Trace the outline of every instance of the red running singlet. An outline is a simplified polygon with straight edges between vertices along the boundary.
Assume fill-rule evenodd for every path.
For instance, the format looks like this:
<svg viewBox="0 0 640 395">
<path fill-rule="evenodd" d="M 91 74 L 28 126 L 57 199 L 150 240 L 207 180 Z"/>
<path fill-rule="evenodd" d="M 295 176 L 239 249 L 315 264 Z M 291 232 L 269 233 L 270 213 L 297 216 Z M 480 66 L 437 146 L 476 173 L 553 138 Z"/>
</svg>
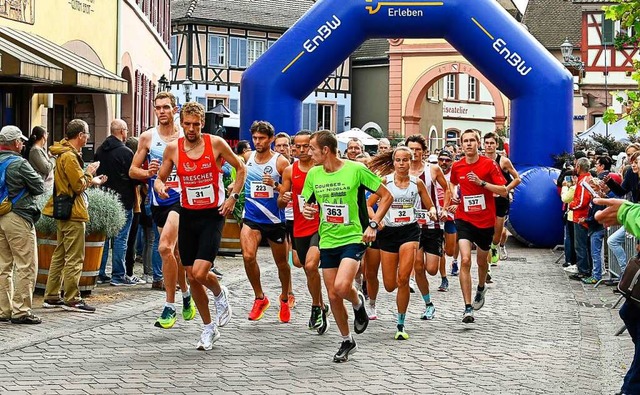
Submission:
<svg viewBox="0 0 640 395">
<path fill-rule="evenodd" d="M 304 198 L 302 196 L 302 192 L 306 178 L 307 173 L 299 169 L 299 163 L 297 160 L 292 166 L 292 196 L 294 220 L 293 223 L 293 233 L 294 237 L 305 237 L 310 236 L 317 232 L 319 227 L 319 215 L 316 215 L 313 220 L 306 219 L 302 214 L 302 210 L 304 202 Z"/>
<path fill-rule="evenodd" d="M 204 152 L 198 159 L 190 159 L 184 149 L 185 137 L 178 138 L 178 164 L 176 164 L 177 174 L 182 185 L 181 200 L 182 207 L 194 210 L 215 208 L 221 205 L 225 198 L 223 179 L 223 174 L 216 164 L 211 141 L 210 136 L 205 134 L 200 137 L 204 139 Z"/>
</svg>

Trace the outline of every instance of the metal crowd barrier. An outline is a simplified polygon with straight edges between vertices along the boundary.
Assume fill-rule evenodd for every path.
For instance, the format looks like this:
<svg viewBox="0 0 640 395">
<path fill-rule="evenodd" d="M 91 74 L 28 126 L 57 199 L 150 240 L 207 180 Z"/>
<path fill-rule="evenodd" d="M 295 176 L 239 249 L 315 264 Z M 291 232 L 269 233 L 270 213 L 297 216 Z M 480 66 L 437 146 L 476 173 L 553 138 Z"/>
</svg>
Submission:
<svg viewBox="0 0 640 395">
<path fill-rule="evenodd" d="M 620 264 L 617 260 L 611 249 L 607 245 L 608 259 L 608 263 L 605 268 L 610 274 L 612 278 L 614 277 L 619 278 L 622 273 Z M 627 260 L 628 260 L 634 257 L 638 254 L 636 250 L 637 239 L 632 235 L 627 232 L 625 239 L 624 248 L 626 255 Z M 620 226 L 612 226 L 607 229 L 607 238 L 620 228 Z"/>
</svg>

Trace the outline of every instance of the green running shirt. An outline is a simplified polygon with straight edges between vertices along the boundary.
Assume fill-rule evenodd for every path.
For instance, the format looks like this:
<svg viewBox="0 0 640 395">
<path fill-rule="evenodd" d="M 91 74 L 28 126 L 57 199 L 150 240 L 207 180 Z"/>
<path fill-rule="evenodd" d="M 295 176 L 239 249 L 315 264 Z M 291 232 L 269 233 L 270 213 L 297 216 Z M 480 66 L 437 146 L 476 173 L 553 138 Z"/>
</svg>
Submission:
<svg viewBox="0 0 640 395">
<path fill-rule="evenodd" d="M 306 202 L 320 204 L 320 225 L 319 229 L 320 241 L 320 249 L 334 248 L 356 243 L 362 243 L 362 235 L 369 223 L 365 195 L 365 190 L 376 192 L 382 183 L 381 179 L 360 162 L 345 161 L 343 166 L 337 172 L 327 173 L 322 166 L 316 166 L 309 170 L 305 182 L 302 194 Z"/>
</svg>

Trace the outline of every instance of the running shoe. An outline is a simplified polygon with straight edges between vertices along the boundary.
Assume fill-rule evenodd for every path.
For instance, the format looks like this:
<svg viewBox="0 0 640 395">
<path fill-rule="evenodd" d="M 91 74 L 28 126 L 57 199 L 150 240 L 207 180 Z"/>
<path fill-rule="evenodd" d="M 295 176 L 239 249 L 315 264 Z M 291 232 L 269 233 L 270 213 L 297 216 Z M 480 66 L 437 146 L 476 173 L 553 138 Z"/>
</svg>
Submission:
<svg viewBox="0 0 640 395">
<path fill-rule="evenodd" d="M 443 292 L 447 292 L 449 287 L 448 277 L 444 277 L 441 279 L 441 283 L 438 289 L 438 291 Z"/>
<path fill-rule="evenodd" d="M 356 334 L 360 334 L 364 332 L 367 328 L 369 320 L 366 310 L 364 297 L 362 293 L 358 291 L 358 296 L 361 306 L 357 309 L 354 308 L 354 330 Z"/>
<path fill-rule="evenodd" d="M 229 294 L 228 290 L 226 286 L 221 285 L 221 294 L 219 298 L 214 298 L 215 308 L 216 306 L 217 326 L 219 327 L 223 327 L 230 321 L 232 314 L 232 310 L 229 304 L 228 296 Z"/>
<path fill-rule="evenodd" d="M 425 312 L 422 314 L 421 319 L 424 320 L 431 320 L 435 318 L 435 314 L 436 310 L 434 305 L 432 304 L 434 303 L 430 303 L 426 305 L 426 307 Z"/>
<path fill-rule="evenodd" d="M 493 282 L 492 277 L 490 271 L 488 271 L 487 274 L 485 282 L 488 284 L 492 284 Z"/>
<path fill-rule="evenodd" d="M 322 318 L 322 308 L 319 306 L 312 306 L 311 309 L 311 315 L 309 320 L 308 327 L 310 330 L 313 329 L 317 329 L 321 327 L 323 323 Z"/>
<path fill-rule="evenodd" d="M 111 287 L 112 286 L 133 286 L 137 285 L 137 283 L 133 281 L 127 276 L 125 275 L 124 277 L 120 279 L 112 278 L 110 282 Z"/>
<path fill-rule="evenodd" d="M 111 277 L 107 275 L 98 275 L 97 278 L 97 284 L 105 284 L 110 282 L 111 281 Z"/>
<path fill-rule="evenodd" d="M 214 344 L 220 337 L 220 333 L 217 328 L 215 324 L 211 325 L 205 325 L 204 329 L 202 333 L 199 341 L 197 345 L 197 350 L 207 351 L 212 349 Z"/>
<path fill-rule="evenodd" d="M 417 287 L 414 277 L 410 277 L 409 283 L 410 293 L 415 293 L 415 290 Z"/>
<path fill-rule="evenodd" d="M 478 290 L 477 291 L 475 296 L 472 302 L 472 306 L 473 310 L 480 310 L 483 306 L 485 302 L 485 295 L 488 289 L 486 285 L 482 291 Z"/>
<path fill-rule="evenodd" d="M 340 347 L 337 353 L 333 356 L 333 362 L 340 363 L 348 361 L 349 355 L 356 352 L 358 348 L 356 343 L 354 339 L 350 340 L 346 340 L 342 342 Z"/>
<path fill-rule="evenodd" d="M 497 266 L 497 263 L 499 259 L 498 248 L 499 247 L 491 243 L 490 254 L 490 260 L 491 266 Z"/>
<path fill-rule="evenodd" d="M 507 246 L 500 246 L 500 260 L 507 260 L 508 258 L 508 253 L 506 247 Z"/>
<path fill-rule="evenodd" d="M 175 309 L 165 306 L 161 315 L 155 322 L 154 326 L 165 329 L 169 329 L 173 327 L 176 321 L 176 313 Z"/>
<path fill-rule="evenodd" d="M 191 296 L 187 296 L 189 297 L 183 297 L 183 304 L 182 315 L 184 320 L 187 321 L 194 319 L 196 315 L 196 307 L 194 302 Z"/>
<path fill-rule="evenodd" d="M 451 276 L 458 276 L 459 272 L 459 269 L 457 260 L 453 260 L 452 262 L 451 271 Z"/>
<path fill-rule="evenodd" d="M 473 323 L 475 319 L 474 318 L 474 311 L 472 307 L 467 307 L 464 312 L 463 315 L 462 322 L 465 323 Z"/>
<path fill-rule="evenodd" d="M 329 323 L 328 317 L 330 314 L 330 310 L 328 305 L 324 305 L 322 309 L 322 316 L 321 314 L 322 320 L 322 326 L 320 326 L 317 330 L 318 335 L 322 335 L 327 332 L 330 324 Z"/>
<path fill-rule="evenodd" d="M 394 337 L 395 340 L 407 340 L 409 339 L 409 335 L 404 331 L 404 325 L 398 325 L 397 327 L 397 331 Z"/>
<path fill-rule="evenodd" d="M 270 307 L 270 301 L 265 294 L 262 299 L 255 299 L 253 306 L 249 314 L 248 319 L 254 321 L 260 320 L 263 316 L 265 311 Z"/>
<path fill-rule="evenodd" d="M 296 299 L 294 294 L 293 293 L 289 293 L 288 296 L 288 305 L 290 310 L 295 308 L 296 304 Z"/>
<path fill-rule="evenodd" d="M 218 279 L 221 279 L 223 277 L 223 273 L 222 273 L 215 268 L 215 266 L 212 266 L 211 271 Z"/>
<path fill-rule="evenodd" d="M 577 265 L 571 265 L 562 269 L 568 273 L 573 274 L 578 273 L 578 270 Z"/>
<path fill-rule="evenodd" d="M 369 305 L 369 306 L 367 309 L 368 316 L 369 320 L 377 320 L 378 316 L 377 315 L 377 310 L 375 305 Z"/>
<path fill-rule="evenodd" d="M 280 310 L 278 314 L 278 317 L 280 321 L 284 323 L 288 323 L 290 320 L 291 316 L 291 312 L 289 307 L 289 303 L 282 300 L 280 300 Z"/>
</svg>

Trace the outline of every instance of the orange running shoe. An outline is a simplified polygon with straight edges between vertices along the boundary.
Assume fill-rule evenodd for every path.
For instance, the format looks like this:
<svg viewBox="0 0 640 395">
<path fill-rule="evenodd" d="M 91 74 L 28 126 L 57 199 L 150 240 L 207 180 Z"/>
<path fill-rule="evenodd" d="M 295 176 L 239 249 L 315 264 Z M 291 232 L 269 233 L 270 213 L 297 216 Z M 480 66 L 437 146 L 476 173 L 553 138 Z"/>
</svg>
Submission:
<svg viewBox="0 0 640 395">
<path fill-rule="evenodd" d="M 280 300 L 280 309 L 279 314 L 278 316 L 280 321 L 284 323 L 288 323 L 290 321 L 291 315 L 290 309 L 289 307 L 289 303 L 282 300 Z"/>
<path fill-rule="evenodd" d="M 266 295 L 261 299 L 256 298 L 253 305 L 248 317 L 249 320 L 254 321 L 260 320 L 263 316 L 265 311 L 270 307 L 270 302 Z"/>
<path fill-rule="evenodd" d="M 293 293 L 289 293 L 288 296 L 288 303 L 289 309 L 294 309 L 296 305 L 296 301 L 295 296 Z"/>
</svg>

